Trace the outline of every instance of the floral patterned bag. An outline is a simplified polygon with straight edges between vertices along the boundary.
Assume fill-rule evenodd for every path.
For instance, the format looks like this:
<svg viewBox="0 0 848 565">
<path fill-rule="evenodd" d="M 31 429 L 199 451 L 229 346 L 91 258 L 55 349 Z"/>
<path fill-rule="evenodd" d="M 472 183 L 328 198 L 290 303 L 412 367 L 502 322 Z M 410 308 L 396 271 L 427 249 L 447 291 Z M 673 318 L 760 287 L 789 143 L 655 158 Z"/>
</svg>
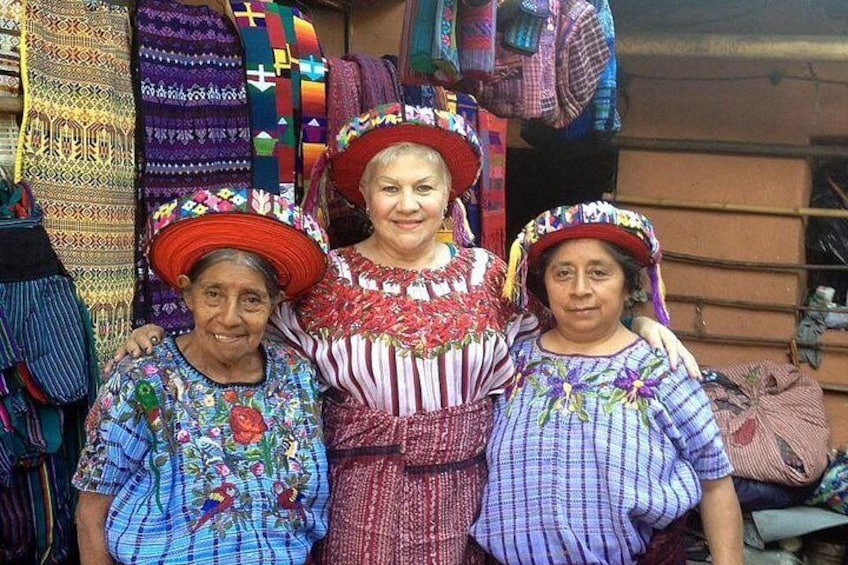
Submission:
<svg viewBox="0 0 848 565">
<path fill-rule="evenodd" d="M 836 451 L 836 452 L 825 472 L 818 487 L 811 497 L 807 502 L 808 505 L 821 506 L 848 516 L 848 450 Z"/>
</svg>

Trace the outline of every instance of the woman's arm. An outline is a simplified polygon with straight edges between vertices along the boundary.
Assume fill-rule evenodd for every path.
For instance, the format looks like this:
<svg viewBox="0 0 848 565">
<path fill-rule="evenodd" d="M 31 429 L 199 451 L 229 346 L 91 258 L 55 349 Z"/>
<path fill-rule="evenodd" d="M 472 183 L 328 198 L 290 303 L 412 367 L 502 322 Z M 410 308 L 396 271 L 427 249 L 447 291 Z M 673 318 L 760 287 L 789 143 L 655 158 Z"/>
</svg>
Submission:
<svg viewBox="0 0 848 565">
<path fill-rule="evenodd" d="M 107 549 L 105 521 L 114 497 L 92 492 L 80 492 L 76 515 L 76 521 L 78 533 L 79 553 L 82 565 L 112 565 L 113 561 Z"/>
<path fill-rule="evenodd" d="M 651 345 L 656 350 L 665 351 L 669 359 L 669 363 L 672 370 L 676 369 L 679 362 L 682 362 L 690 378 L 700 380 L 701 376 L 698 364 L 695 358 L 670 329 L 650 318 L 643 316 L 636 316 L 633 321 L 631 329 Z"/>
<path fill-rule="evenodd" d="M 743 565 L 743 523 L 740 508 L 731 477 L 727 476 L 721 479 L 702 481 L 703 494 L 700 506 L 700 511 L 704 530 L 711 554 L 711 562 L 715 565 Z"/>
</svg>

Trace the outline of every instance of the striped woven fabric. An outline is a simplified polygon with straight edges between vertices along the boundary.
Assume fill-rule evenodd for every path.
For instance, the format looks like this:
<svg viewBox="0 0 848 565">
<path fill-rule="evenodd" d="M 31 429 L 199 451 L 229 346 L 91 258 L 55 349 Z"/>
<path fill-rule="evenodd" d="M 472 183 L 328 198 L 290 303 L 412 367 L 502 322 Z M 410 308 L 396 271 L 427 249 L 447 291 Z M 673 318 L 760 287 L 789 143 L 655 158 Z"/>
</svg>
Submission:
<svg viewBox="0 0 848 565">
<path fill-rule="evenodd" d="M 34 541 L 34 534 L 32 524 L 32 515 L 25 473 L 19 473 L 14 476 L 14 481 L 9 488 L 0 488 L 0 562 L 25 562 Z M 0 457 L 2 457 L 2 450 L 0 450 Z"/>
<path fill-rule="evenodd" d="M 327 80 L 328 66 L 309 13 L 294 5 L 291 9 L 291 19 L 294 34 L 299 74 L 299 98 L 295 96 L 295 101 L 299 101 L 299 107 L 294 107 L 299 119 L 296 197 L 298 203 L 303 196 L 305 187 L 309 186 L 312 172 L 315 164 L 326 148 L 327 139 Z"/>
<path fill-rule="evenodd" d="M 76 283 L 77 290 L 89 309 L 94 326 L 98 357 L 103 361 L 111 358 L 129 331 L 134 284 L 135 211 L 134 164 L 135 109 L 130 70 L 130 26 L 127 2 L 116 0 L 23 0 L 22 75 L 26 95 L 21 140 L 18 149 L 16 177 L 28 179 L 45 212 L 45 225 L 54 248 Z"/>
<path fill-rule="evenodd" d="M 380 410 L 373 410 L 337 393 L 331 393 L 325 402 L 324 423 L 331 468 L 330 530 L 322 548 L 320 562 L 327 565 L 376 565 L 438 563 L 442 565 L 484 564 L 485 556 L 469 537 L 468 531 L 478 511 L 486 476 L 485 447 L 492 427 L 492 402 L 489 398 L 449 409 L 401 418 L 395 417 Z"/>
<path fill-rule="evenodd" d="M 712 401 L 716 419 L 727 446 L 727 451 L 735 470 L 735 476 L 790 486 L 807 486 L 819 480 L 828 463 L 828 442 L 829 432 L 822 396 L 822 390 L 816 380 L 800 371 L 791 364 L 781 364 L 765 360 L 759 362 L 718 367 L 705 371 L 703 387 Z"/>
<path fill-rule="evenodd" d="M 251 178 L 251 146 L 245 75 L 241 60 L 239 36 L 225 16 L 205 6 L 193 7 L 169 0 L 138 0 L 135 23 L 137 80 L 139 84 L 139 119 L 142 135 L 140 189 L 141 212 L 145 219 L 162 204 L 201 189 L 216 190 L 227 187 L 238 189 L 250 187 Z M 144 252 L 143 230 L 137 230 L 139 280 L 135 306 L 135 326 L 153 322 L 171 332 L 181 332 L 192 328 L 193 320 L 179 293 L 160 280 L 148 265 Z"/>
<path fill-rule="evenodd" d="M 6 96 L 15 97 L 20 95 L 20 26 L 22 14 L 21 0 L 0 0 L 0 97 Z"/>
<path fill-rule="evenodd" d="M 497 8 L 497 0 L 487 0 L 476 6 L 469 2 L 461 2 L 459 8 L 459 49 L 460 65 L 463 77 L 482 80 L 486 80 L 491 77 L 494 67 L 495 45 L 495 23 Z"/>
</svg>

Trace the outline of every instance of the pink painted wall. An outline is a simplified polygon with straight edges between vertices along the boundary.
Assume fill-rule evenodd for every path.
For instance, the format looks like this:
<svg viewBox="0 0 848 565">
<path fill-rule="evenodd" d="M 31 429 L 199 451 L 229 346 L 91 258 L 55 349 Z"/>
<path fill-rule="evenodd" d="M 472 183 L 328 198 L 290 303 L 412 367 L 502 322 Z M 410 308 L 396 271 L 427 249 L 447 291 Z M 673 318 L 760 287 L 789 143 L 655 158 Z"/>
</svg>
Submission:
<svg viewBox="0 0 848 565">
<path fill-rule="evenodd" d="M 623 60 L 622 69 L 634 75 L 627 86 L 623 136 L 804 144 L 814 138 L 830 136 L 848 138 L 848 87 L 785 79 L 775 86 L 767 79 L 728 81 L 653 80 L 639 77 L 722 77 L 763 75 L 778 71 L 787 75 L 807 76 L 807 65 L 798 63 L 655 59 Z M 807 160 L 738 156 L 630 151 L 620 152 L 617 190 L 622 197 L 664 198 L 697 203 L 741 204 L 793 208 L 808 206 L 811 187 L 811 167 Z M 667 250 L 706 257 L 744 261 L 799 264 L 806 263 L 804 248 L 805 228 L 803 218 L 667 209 L 643 205 L 638 208 L 652 218 Z M 766 273 L 666 262 L 664 273 L 669 292 L 689 296 L 775 303 L 789 306 L 801 303 L 807 290 L 804 273 Z M 775 339 L 787 344 L 795 333 L 795 315 L 707 305 L 697 314 L 695 304 L 671 304 L 674 329 L 714 336 L 736 336 Z M 714 366 L 765 359 L 788 362 L 788 346 L 738 346 L 688 340 L 687 345 L 693 349 L 702 364 Z M 826 352 L 819 370 L 803 364 L 801 369 L 824 384 L 848 389 L 848 353 Z M 848 393 L 828 390 L 825 395 L 834 444 L 848 444 Z M 814 64 L 815 73 L 822 79 L 848 81 L 848 65 Z M 828 331 L 826 342 L 848 344 L 848 332 Z"/>
</svg>

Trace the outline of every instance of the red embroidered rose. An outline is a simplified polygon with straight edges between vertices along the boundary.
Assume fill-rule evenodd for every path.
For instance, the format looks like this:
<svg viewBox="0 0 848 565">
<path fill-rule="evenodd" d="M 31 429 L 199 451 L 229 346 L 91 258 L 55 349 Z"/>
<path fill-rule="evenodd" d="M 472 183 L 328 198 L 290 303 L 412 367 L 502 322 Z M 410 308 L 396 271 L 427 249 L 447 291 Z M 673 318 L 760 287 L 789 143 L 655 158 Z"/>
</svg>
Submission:
<svg viewBox="0 0 848 565">
<path fill-rule="evenodd" d="M 223 393 L 223 397 L 228 403 L 233 404 L 238 403 L 238 393 L 233 390 L 228 390 Z"/>
<path fill-rule="evenodd" d="M 260 441 L 262 435 L 268 428 L 261 414 L 254 408 L 242 406 L 234 406 L 230 413 L 229 423 L 233 432 L 235 441 L 240 444 L 247 445 Z"/>
</svg>

